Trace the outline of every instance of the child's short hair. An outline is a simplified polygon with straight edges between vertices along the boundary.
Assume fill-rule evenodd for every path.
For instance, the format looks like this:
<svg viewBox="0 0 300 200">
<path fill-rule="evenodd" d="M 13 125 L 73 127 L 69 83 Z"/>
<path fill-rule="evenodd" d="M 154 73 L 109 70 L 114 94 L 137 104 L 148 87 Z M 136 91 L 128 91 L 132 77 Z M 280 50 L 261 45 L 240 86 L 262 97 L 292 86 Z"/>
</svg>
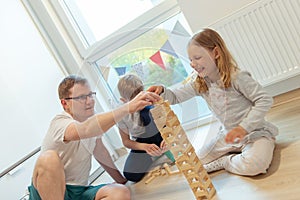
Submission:
<svg viewBox="0 0 300 200">
<path fill-rule="evenodd" d="M 142 80 L 137 76 L 133 74 L 127 74 L 120 78 L 119 82 L 118 83 L 118 89 L 121 96 L 122 97 L 128 100 L 130 100 L 134 98 L 137 94 L 144 90 L 144 86 Z"/>
</svg>

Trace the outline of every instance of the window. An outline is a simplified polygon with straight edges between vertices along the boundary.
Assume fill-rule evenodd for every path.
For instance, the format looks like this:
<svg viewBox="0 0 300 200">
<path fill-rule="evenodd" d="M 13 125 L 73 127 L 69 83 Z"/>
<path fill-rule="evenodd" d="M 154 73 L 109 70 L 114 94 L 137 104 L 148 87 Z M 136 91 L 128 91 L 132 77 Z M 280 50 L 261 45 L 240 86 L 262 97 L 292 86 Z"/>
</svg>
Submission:
<svg viewBox="0 0 300 200">
<path fill-rule="evenodd" d="M 181 82 L 185 79 L 191 71 L 189 64 L 186 59 L 185 47 L 190 35 L 179 21 L 179 18 L 183 17 L 181 13 L 180 13 L 153 29 L 148 30 L 147 32 L 113 52 L 107 55 L 103 58 L 96 61 L 97 65 L 101 72 L 104 70 L 100 69 L 105 65 L 104 69 L 110 70 L 109 77 L 106 77 L 106 81 L 113 87 L 116 82 L 113 77 L 117 78 L 127 73 L 134 73 L 141 77 L 146 87 L 155 84 L 159 82 L 167 86 L 171 86 Z M 173 30 L 168 30 L 164 27 L 171 27 Z M 164 76 L 164 80 L 160 78 Z"/>
<path fill-rule="evenodd" d="M 105 2 L 97 0 L 64 0 L 64 2 L 70 12 L 70 19 L 75 21 L 76 26 L 74 27 L 81 31 L 83 38 L 87 41 L 88 45 L 90 45 L 107 37 L 126 25 L 130 22 L 137 18 L 151 9 L 156 5 L 164 1 L 162 0 L 128 0 L 124 1 L 116 0 L 105 1 Z"/>
<path fill-rule="evenodd" d="M 111 99 L 110 103 L 118 103 L 119 97 L 116 87 L 119 77 L 126 73 L 135 73 L 140 76 L 147 87 L 156 84 L 163 84 L 169 87 L 176 87 L 184 82 L 192 70 L 187 59 L 186 48 L 187 42 L 191 35 L 190 29 L 180 9 L 176 0 L 146 0 L 110 1 L 105 3 L 95 0 L 62 0 L 58 3 L 53 3 L 54 7 L 64 12 L 59 12 L 60 17 L 64 19 L 67 18 L 71 26 L 67 28 L 76 44 L 79 51 L 84 59 L 98 70 L 99 76 L 103 78 L 102 82 L 109 91 Z M 192 121 L 201 117 L 207 116 L 210 113 L 203 100 L 199 97 L 179 105 L 172 106 L 182 123 Z"/>
<path fill-rule="evenodd" d="M 180 9 L 176 0 L 134 0 L 120 1 L 114 0 L 110 1 L 86 0 L 53 0 L 51 3 L 68 32 L 71 38 L 76 45 L 78 50 L 84 57 L 88 58 L 97 51 L 102 51 L 102 56 L 103 56 L 112 51 L 143 33 L 150 28 L 157 26 L 162 21 L 179 12 Z"/>
</svg>

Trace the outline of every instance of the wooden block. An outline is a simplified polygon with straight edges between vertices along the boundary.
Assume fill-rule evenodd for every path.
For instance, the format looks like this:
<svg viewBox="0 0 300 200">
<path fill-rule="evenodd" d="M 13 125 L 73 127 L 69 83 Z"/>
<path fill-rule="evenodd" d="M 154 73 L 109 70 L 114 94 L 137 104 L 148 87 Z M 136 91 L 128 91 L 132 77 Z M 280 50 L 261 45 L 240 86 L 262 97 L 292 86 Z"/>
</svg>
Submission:
<svg viewBox="0 0 300 200">
<path fill-rule="evenodd" d="M 158 166 L 154 168 L 147 174 L 146 178 L 147 177 L 147 179 L 146 179 L 145 184 L 147 184 L 154 180 L 155 178 L 159 176 L 163 176 L 167 174 L 166 169 L 165 169 L 160 166 Z M 171 172 L 172 175 L 175 172 Z"/>
<path fill-rule="evenodd" d="M 148 184 L 149 183 L 158 176 L 161 175 L 161 168 L 162 167 L 158 166 L 154 168 L 147 174 L 148 179 L 145 181 L 145 184 Z"/>
<path fill-rule="evenodd" d="M 169 168 L 171 167 L 166 163 L 164 163 L 163 166 L 166 171 L 168 175 L 173 175 L 181 173 L 180 172 L 179 170 L 173 171 Z"/>
<path fill-rule="evenodd" d="M 156 178 L 156 177 L 152 175 L 152 176 L 149 177 L 145 182 L 145 184 L 148 184 Z"/>
<path fill-rule="evenodd" d="M 163 176 L 167 174 L 166 170 L 165 169 L 161 169 L 161 175 L 163 175 Z"/>
</svg>

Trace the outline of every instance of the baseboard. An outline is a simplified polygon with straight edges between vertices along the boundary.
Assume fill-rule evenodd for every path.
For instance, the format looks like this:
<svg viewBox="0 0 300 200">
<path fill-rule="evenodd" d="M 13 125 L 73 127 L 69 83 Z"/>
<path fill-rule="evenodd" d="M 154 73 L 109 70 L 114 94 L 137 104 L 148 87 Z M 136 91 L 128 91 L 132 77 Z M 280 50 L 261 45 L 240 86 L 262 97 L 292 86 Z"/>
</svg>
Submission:
<svg viewBox="0 0 300 200">
<path fill-rule="evenodd" d="M 185 131 L 193 129 L 198 127 L 203 126 L 210 123 L 214 122 L 216 119 L 211 115 L 207 115 L 209 116 L 206 116 L 202 118 L 198 118 L 194 120 L 192 120 L 188 122 L 183 123 L 182 126 Z"/>
<path fill-rule="evenodd" d="M 274 97 L 280 95 L 297 89 L 300 88 L 300 74 L 297 75 L 284 80 L 280 81 L 264 87 L 266 91 Z"/>
<path fill-rule="evenodd" d="M 297 89 L 284 93 L 280 95 L 275 96 L 274 98 L 274 102 L 272 107 L 280 106 L 280 105 L 290 102 L 300 99 L 300 88 L 297 88 Z"/>
</svg>

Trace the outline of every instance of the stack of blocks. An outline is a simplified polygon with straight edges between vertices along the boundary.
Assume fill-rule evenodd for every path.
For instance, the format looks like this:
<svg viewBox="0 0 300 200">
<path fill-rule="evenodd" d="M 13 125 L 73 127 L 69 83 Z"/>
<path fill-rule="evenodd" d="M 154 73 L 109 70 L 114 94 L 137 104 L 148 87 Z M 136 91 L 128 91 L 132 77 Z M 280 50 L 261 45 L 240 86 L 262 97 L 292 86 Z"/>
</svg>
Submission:
<svg viewBox="0 0 300 200">
<path fill-rule="evenodd" d="M 187 181 L 197 200 L 210 199 L 212 198 L 216 191 L 207 173 L 202 164 L 197 156 L 193 147 L 189 141 L 185 132 L 181 126 L 179 121 L 177 117 L 169 105 L 168 101 L 161 100 L 155 104 L 155 106 L 150 111 L 152 114 L 155 123 L 157 127 L 160 132 L 162 137 L 168 145 L 175 158 L 177 167 L 184 175 Z"/>
</svg>

